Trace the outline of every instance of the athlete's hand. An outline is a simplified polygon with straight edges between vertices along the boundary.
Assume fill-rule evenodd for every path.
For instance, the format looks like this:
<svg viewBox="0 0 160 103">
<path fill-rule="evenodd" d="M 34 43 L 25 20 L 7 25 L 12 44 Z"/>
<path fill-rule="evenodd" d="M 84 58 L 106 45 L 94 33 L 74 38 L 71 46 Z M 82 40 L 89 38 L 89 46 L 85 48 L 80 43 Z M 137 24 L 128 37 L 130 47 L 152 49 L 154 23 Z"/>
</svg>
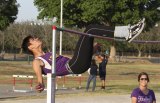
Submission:
<svg viewBox="0 0 160 103">
<path fill-rule="evenodd" d="M 44 84 L 39 83 L 35 88 L 38 92 L 42 92 L 43 91 L 45 87 Z"/>
</svg>

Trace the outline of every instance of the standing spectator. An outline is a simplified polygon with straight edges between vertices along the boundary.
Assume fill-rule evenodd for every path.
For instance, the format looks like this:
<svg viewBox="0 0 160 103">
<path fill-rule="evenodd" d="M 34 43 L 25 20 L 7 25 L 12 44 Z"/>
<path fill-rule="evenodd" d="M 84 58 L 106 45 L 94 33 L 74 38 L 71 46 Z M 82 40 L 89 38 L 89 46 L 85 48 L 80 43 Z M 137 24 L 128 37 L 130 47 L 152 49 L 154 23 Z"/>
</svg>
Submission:
<svg viewBox="0 0 160 103">
<path fill-rule="evenodd" d="M 139 87 L 134 89 L 134 90 L 132 91 L 131 98 L 132 103 L 156 103 L 156 100 L 155 95 L 153 90 L 149 89 L 148 90 L 149 77 L 147 73 L 143 72 L 141 72 L 138 76 Z"/>
<path fill-rule="evenodd" d="M 86 91 L 88 91 L 90 84 L 91 81 L 93 81 L 92 91 L 95 91 L 96 84 L 96 80 L 97 72 L 98 67 L 94 59 L 92 59 L 90 68 L 89 73 L 90 74 L 87 81 Z"/>
<path fill-rule="evenodd" d="M 100 59 L 99 63 L 100 61 L 99 66 L 99 74 L 101 81 L 101 89 L 105 89 L 105 85 L 106 75 L 106 66 L 108 62 L 108 58 L 105 58 L 107 57 L 103 54 L 102 53 L 99 57 Z"/>
</svg>

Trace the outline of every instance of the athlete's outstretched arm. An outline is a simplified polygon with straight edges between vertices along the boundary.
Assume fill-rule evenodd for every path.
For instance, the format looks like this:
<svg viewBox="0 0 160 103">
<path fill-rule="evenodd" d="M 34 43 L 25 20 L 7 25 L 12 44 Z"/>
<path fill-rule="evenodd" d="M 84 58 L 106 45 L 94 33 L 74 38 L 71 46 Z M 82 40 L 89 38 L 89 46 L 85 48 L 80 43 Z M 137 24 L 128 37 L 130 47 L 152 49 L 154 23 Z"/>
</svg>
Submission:
<svg viewBox="0 0 160 103">
<path fill-rule="evenodd" d="M 42 74 L 41 66 L 43 66 L 44 65 L 42 61 L 37 59 L 36 59 L 34 60 L 33 61 L 33 68 L 36 74 L 38 82 L 38 85 L 36 86 L 36 90 L 40 92 L 44 90 L 44 86 Z"/>
</svg>

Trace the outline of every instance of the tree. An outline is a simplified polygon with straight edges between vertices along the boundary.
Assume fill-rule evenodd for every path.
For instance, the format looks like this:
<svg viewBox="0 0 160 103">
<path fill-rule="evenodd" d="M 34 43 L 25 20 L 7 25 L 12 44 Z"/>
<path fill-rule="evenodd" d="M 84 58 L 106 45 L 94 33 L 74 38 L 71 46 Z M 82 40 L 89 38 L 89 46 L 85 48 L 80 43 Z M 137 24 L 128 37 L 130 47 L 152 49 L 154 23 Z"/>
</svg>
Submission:
<svg viewBox="0 0 160 103">
<path fill-rule="evenodd" d="M 83 27 L 87 26 L 88 24 L 95 23 L 109 25 L 122 25 L 131 23 L 131 24 L 135 23 L 141 18 L 145 17 L 148 25 L 150 27 L 154 26 L 156 22 L 160 20 L 160 15 L 159 17 L 160 12 L 156 9 L 160 6 L 160 1 L 158 0 L 64 0 L 63 7 L 63 13 L 64 25 Z M 45 17 L 56 17 L 60 18 L 60 0 L 35 0 L 34 2 L 40 12 L 38 18 L 42 19 Z"/>
<path fill-rule="evenodd" d="M 113 26 L 118 25 L 125 25 L 137 23 L 137 21 L 141 19 L 142 18 L 146 18 L 146 30 L 148 30 L 154 26 L 157 21 L 160 21 L 160 11 L 157 10 L 160 4 L 160 0 L 64 0 L 63 11 L 63 21 L 65 26 L 75 26 L 80 28 L 84 28 L 89 24 L 94 24 L 92 23 L 107 25 Z M 38 17 L 39 19 L 43 19 L 45 17 L 55 17 L 60 18 L 60 0 L 35 0 L 35 4 L 40 12 Z M 116 43 L 111 43 L 114 44 Z"/>
<path fill-rule="evenodd" d="M 20 5 L 18 5 L 16 0 L 1 0 L 0 3 L 0 30 L 4 30 L 10 23 L 13 23 L 16 18 L 16 16 L 18 12 L 18 6 Z"/>
</svg>

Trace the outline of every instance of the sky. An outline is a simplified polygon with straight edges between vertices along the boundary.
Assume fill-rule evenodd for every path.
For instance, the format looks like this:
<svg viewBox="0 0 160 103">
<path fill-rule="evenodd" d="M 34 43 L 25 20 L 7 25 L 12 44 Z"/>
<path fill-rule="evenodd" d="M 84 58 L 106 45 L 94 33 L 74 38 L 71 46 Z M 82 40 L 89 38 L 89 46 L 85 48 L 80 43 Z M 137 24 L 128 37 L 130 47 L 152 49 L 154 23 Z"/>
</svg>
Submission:
<svg viewBox="0 0 160 103">
<path fill-rule="evenodd" d="M 36 7 L 35 7 L 33 2 L 35 1 L 33 0 L 17 0 L 17 4 L 18 2 L 20 4 L 20 8 L 19 6 L 18 11 L 19 9 L 16 21 L 17 22 L 32 21 L 36 20 L 38 15 L 38 11 Z"/>
</svg>

